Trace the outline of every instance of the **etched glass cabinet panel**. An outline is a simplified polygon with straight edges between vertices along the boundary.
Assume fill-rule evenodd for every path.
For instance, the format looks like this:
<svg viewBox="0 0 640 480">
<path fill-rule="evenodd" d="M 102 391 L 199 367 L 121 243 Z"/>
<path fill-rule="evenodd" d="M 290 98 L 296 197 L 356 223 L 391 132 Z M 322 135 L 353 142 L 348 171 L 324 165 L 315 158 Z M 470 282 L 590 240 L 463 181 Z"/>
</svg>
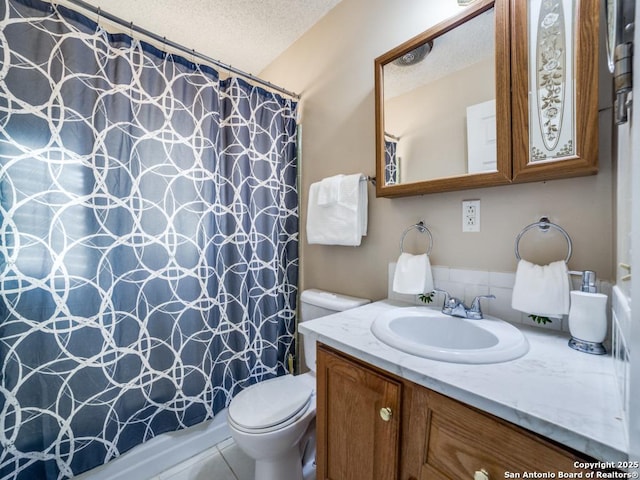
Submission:
<svg viewBox="0 0 640 480">
<path fill-rule="evenodd" d="M 573 2 L 560 0 L 530 1 L 529 8 L 529 33 L 532 51 L 530 57 L 529 75 L 531 92 L 529 112 L 530 117 L 529 124 L 530 161 L 534 162 L 564 158 L 575 154 L 574 104 L 575 100 L 575 90 L 573 86 L 573 66 L 571 60 L 573 56 L 573 22 L 564 20 L 573 18 Z"/>
<path fill-rule="evenodd" d="M 521 182 L 597 174 L 598 156 L 598 110 L 597 106 L 598 54 L 598 0 L 532 0 L 525 2 L 513 1 L 513 67 L 512 71 L 513 99 L 513 182 Z"/>
</svg>

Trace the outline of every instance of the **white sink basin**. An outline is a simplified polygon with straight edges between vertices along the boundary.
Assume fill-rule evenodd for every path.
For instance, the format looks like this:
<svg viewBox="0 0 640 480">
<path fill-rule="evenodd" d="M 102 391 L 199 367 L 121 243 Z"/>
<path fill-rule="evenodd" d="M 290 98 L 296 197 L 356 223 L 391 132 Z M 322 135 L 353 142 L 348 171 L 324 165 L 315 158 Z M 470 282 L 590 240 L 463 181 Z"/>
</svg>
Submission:
<svg viewBox="0 0 640 480">
<path fill-rule="evenodd" d="M 529 344 L 520 330 L 505 321 L 488 316 L 481 320 L 472 320 L 444 315 L 439 310 L 428 307 L 408 307 L 390 310 L 378 316 L 370 327 L 372 332 L 381 342 L 406 353 L 436 360 L 458 363 L 496 363 L 516 359 L 528 352 Z"/>
</svg>

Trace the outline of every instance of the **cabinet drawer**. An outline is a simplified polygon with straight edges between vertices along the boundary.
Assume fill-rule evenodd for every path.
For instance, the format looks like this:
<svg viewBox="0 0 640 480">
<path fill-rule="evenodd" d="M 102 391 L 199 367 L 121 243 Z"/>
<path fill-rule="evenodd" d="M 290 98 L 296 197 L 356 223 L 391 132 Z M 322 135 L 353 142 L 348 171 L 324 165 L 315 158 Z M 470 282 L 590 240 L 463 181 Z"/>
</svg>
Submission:
<svg viewBox="0 0 640 480">
<path fill-rule="evenodd" d="M 573 465 L 580 457 L 513 425 L 433 392 L 428 392 L 428 407 L 424 464 L 421 473 L 421 479 L 446 478 L 455 479 L 474 478 L 474 472 L 485 470 L 491 478 L 510 478 L 509 473 L 538 473 L 553 472 L 556 479 L 559 472 L 578 472 Z"/>
</svg>

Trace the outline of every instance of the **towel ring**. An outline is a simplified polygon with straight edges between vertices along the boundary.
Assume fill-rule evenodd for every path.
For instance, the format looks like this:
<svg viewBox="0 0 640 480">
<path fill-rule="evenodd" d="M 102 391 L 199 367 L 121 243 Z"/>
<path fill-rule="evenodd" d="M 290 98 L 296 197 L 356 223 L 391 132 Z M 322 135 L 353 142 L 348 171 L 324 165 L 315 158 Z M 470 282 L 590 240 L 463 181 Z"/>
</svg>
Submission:
<svg viewBox="0 0 640 480">
<path fill-rule="evenodd" d="M 427 233 L 429 237 L 429 245 L 428 249 L 426 253 L 428 255 L 430 254 L 433 246 L 433 237 L 431 232 L 426 226 L 423 221 L 421 221 L 409 227 L 403 232 L 400 243 L 400 252 L 404 253 L 403 247 L 405 238 L 410 231 L 414 229 L 418 230 L 418 232 L 423 233 Z"/>
<path fill-rule="evenodd" d="M 547 232 L 549 228 L 553 228 L 559 231 L 566 239 L 568 248 L 568 253 L 565 262 L 568 262 L 572 255 L 572 242 L 570 237 L 564 229 L 558 225 L 549 221 L 548 217 L 542 217 L 539 221 L 531 224 L 523 228 L 521 232 L 517 235 L 515 243 L 515 255 L 518 260 L 522 260 L 519 251 L 519 243 L 523 235 L 528 231 L 536 227 L 538 227 L 543 233 Z"/>
</svg>

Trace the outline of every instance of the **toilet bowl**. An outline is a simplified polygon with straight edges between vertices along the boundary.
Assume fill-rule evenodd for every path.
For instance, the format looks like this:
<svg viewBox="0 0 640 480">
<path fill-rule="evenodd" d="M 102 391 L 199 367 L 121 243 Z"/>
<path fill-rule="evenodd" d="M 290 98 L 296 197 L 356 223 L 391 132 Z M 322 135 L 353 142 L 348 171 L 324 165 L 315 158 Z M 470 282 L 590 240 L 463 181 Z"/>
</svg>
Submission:
<svg viewBox="0 0 640 480">
<path fill-rule="evenodd" d="M 233 398 L 227 412 L 228 423 L 232 436 L 238 447 L 255 460 L 255 480 L 315 480 L 315 415 L 316 411 L 315 340 L 304 336 L 305 362 L 310 371 L 300 375 L 285 375 L 260 382 L 245 389 Z M 301 296 L 301 322 L 360 306 L 371 301 L 317 290 L 305 290 Z"/>
<path fill-rule="evenodd" d="M 248 388 L 235 397 L 228 410 L 228 422 L 234 439 L 239 448 L 256 461 L 255 472 L 255 480 L 303 480 L 303 466 L 302 457 L 304 446 L 300 445 L 300 441 L 315 421 L 316 406 L 315 395 L 315 375 L 307 373 L 299 376 L 287 375 L 264 381 Z"/>
</svg>

